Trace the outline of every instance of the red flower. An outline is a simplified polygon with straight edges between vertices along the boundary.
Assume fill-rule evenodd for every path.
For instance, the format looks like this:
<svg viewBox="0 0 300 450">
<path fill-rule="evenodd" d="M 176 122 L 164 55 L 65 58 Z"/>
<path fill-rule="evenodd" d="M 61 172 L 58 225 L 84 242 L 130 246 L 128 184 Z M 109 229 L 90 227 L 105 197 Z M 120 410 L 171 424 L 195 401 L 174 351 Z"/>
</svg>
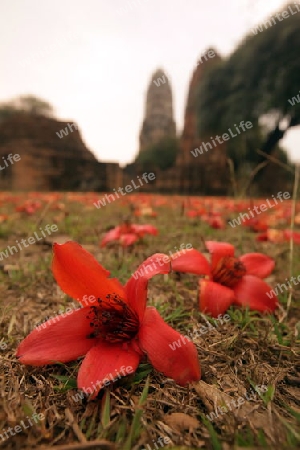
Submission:
<svg viewBox="0 0 300 450">
<path fill-rule="evenodd" d="M 268 241 L 277 243 L 281 243 L 290 241 L 292 239 L 295 244 L 300 244 L 300 233 L 296 231 L 292 231 L 289 229 L 280 229 L 282 230 L 269 228 L 263 233 L 260 233 L 256 238 L 257 241 Z"/>
<path fill-rule="evenodd" d="M 271 312 L 275 310 L 278 305 L 278 300 L 275 295 L 271 298 L 266 294 L 273 289 L 262 279 L 267 277 L 272 271 L 275 264 L 273 260 L 264 254 L 258 253 L 248 253 L 238 258 L 234 257 L 234 247 L 230 244 L 221 242 L 207 241 L 206 246 L 211 255 L 211 264 L 209 278 L 203 278 L 199 280 L 199 302 L 200 310 L 208 313 L 214 317 L 224 313 L 232 304 L 249 307 L 251 309 L 263 312 Z"/>
<path fill-rule="evenodd" d="M 126 247 L 132 245 L 146 234 L 158 235 L 158 231 L 157 228 L 151 225 L 146 225 L 132 224 L 127 221 L 121 225 L 114 228 L 106 233 L 101 242 L 100 246 L 102 247 L 106 246 L 110 242 L 115 241 L 119 241 L 122 246 Z"/>
<path fill-rule="evenodd" d="M 135 371 L 141 359 L 145 354 L 156 369 L 166 375 L 173 378 L 180 386 L 200 379 L 200 369 L 196 347 L 192 342 L 187 342 L 175 351 L 169 345 L 184 337 L 165 323 L 155 308 L 146 306 L 148 279 L 159 273 L 169 273 L 172 268 L 170 260 L 165 254 L 152 255 L 161 263 L 154 266 L 150 272 L 143 269 L 148 265 L 150 257 L 144 262 L 123 287 L 117 279 L 109 278 L 109 273 L 91 255 L 75 242 L 70 241 L 62 245 L 54 244 L 54 255 L 52 268 L 55 279 L 63 291 L 80 302 L 84 307 L 74 311 L 68 315 L 57 316 L 57 322 L 52 319 L 45 323 L 43 329 L 34 329 L 20 344 L 17 350 L 17 356 L 23 364 L 40 366 L 57 362 L 68 362 L 86 354 L 78 374 L 78 387 L 86 392 L 93 391 L 94 395 L 106 384 L 105 380 L 115 378 L 117 373 L 125 376 L 123 367 L 131 367 L 131 372 Z M 202 262 L 198 255 L 193 258 L 194 250 L 189 250 L 176 258 L 176 267 L 184 271 L 189 269 L 190 261 Z"/>
</svg>

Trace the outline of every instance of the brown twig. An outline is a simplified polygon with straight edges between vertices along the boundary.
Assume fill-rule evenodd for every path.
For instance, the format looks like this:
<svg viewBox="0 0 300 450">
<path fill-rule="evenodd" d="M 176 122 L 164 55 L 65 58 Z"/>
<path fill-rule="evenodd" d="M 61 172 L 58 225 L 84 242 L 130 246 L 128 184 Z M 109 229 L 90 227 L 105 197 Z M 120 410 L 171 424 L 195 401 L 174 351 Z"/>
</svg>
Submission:
<svg viewBox="0 0 300 450">
<path fill-rule="evenodd" d="M 67 418 L 75 434 L 80 442 L 85 444 L 87 441 L 86 437 L 85 436 L 82 432 L 79 426 L 70 410 L 71 409 L 66 408 L 65 411 L 66 418 Z"/>
<path fill-rule="evenodd" d="M 268 154 L 263 151 L 258 149 L 257 152 L 259 154 L 265 157 L 265 158 L 289 171 L 293 173 L 294 171 L 290 166 L 284 163 L 277 158 L 276 158 L 273 156 Z"/>
<path fill-rule="evenodd" d="M 243 192 L 242 193 L 241 197 L 244 197 L 249 189 L 252 182 L 257 173 L 268 164 L 268 161 L 265 161 L 257 165 L 251 173 L 249 177 L 248 183 L 247 183 L 245 188 Z"/>
<path fill-rule="evenodd" d="M 56 449 L 54 450 L 93 450 L 91 449 L 98 450 L 116 450 L 118 447 L 112 443 L 108 441 L 104 440 L 97 440 L 95 441 L 91 441 L 83 443 L 70 444 L 60 445 L 53 447 L 41 447 L 40 446 L 41 450 L 48 450 L 54 448 Z"/>
<path fill-rule="evenodd" d="M 290 228 L 291 232 L 290 241 L 290 277 L 292 277 L 293 269 L 293 265 L 294 243 L 293 236 L 295 221 L 296 207 L 297 197 L 299 182 L 299 172 L 300 166 L 298 162 L 296 165 L 294 183 L 293 191 L 292 204 L 291 224 Z M 291 305 L 292 291 L 291 289 L 288 297 L 286 315 L 288 315 L 288 312 Z"/>
</svg>

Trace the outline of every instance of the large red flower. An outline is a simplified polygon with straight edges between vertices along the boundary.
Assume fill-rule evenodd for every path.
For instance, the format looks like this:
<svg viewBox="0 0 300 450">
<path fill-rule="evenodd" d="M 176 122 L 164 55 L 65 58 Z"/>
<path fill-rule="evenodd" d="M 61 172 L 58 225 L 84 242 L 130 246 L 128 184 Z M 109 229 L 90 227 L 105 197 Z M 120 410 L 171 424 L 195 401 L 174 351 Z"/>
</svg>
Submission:
<svg viewBox="0 0 300 450">
<path fill-rule="evenodd" d="M 161 273 L 168 273 L 172 270 L 190 271 L 191 260 L 194 267 L 202 267 L 204 257 L 193 249 L 177 254 L 174 263 L 167 255 L 161 254 L 154 255 L 143 263 L 123 287 L 117 279 L 109 278 L 109 272 L 98 263 L 95 258 L 75 242 L 70 241 L 62 245 L 54 244 L 54 255 L 52 268 L 55 279 L 63 291 L 81 303 L 83 308 L 73 311 L 69 315 L 57 316 L 57 322 L 52 319 L 45 323 L 43 329 L 36 328 L 21 342 L 17 350 L 17 356 L 23 364 L 40 366 L 57 362 L 68 362 L 86 354 L 78 374 L 78 387 L 95 395 L 110 380 L 135 371 L 142 357 L 146 354 L 154 367 L 165 375 L 174 379 L 180 386 L 200 379 L 200 369 L 196 347 L 190 341 L 173 351 L 171 344 L 184 337 L 164 322 L 155 308 L 146 306 L 148 280 L 155 275 Z"/>
<path fill-rule="evenodd" d="M 268 296 L 272 289 L 263 279 L 267 277 L 273 270 L 275 263 L 270 257 L 260 253 L 248 253 L 238 258 L 234 256 L 234 246 L 227 243 L 212 241 L 207 241 L 206 246 L 211 256 L 211 264 L 209 276 L 199 280 L 199 300 L 200 310 L 209 314 L 214 317 L 224 313 L 232 304 L 249 307 L 250 309 L 262 312 L 271 312 L 275 310 L 278 305 L 278 300 L 276 296 Z"/>
</svg>

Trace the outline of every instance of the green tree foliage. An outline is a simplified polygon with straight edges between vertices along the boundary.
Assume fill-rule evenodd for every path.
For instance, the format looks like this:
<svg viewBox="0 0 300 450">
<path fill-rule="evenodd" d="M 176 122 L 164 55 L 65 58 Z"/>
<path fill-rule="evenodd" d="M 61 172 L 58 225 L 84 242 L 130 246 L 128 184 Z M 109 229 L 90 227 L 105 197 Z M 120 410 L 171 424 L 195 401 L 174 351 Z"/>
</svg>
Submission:
<svg viewBox="0 0 300 450">
<path fill-rule="evenodd" d="M 29 114 L 36 115 L 40 115 L 48 117 L 53 117 L 53 109 L 51 105 L 47 101 L 43 100 L 31 95 L 26 96 L 21 96 L 4 103 L 0 104 L 0 118 L 4 119 L 4 118 L 16 113 L 16 112 Z"/>
<path fill-rule="evenodd" d="M 257 154 L 256 150 L 260 149 L 268 154 L 273 153 L 278 146 L 279 142 L 289 128 L 300 124 L 300 102 L 293 105 L 288 101 L 299 94 L 300 84 L 299 74 L 300 70 L 300 14 L 293 2 L 289 7 L 285 6 L 278 16 L 272 15 L 269 22 L 264 22 L 253 30 L 249 34 L 229 57 L 221 61 L 206 73 L 199 89 L 199 130 L 200 134 L 225 132 L 229 128 L 243 120 L 252 122 L 254 128 L 228 142 L 229 155 L 236 164 L 246 158 L 254 163 L 258 163 L 264 160 L 263 156 Z M 262 127 L 262 119 L 267 119 L 268 127 Z M 282 11 L 288 11 L 290 16 L 283 18 Z"/>
<path fill-rule="evenodd" d="M 165 138 L 158 143 L 153 145 L 154 146 L 149 147 L 138 155 L 136 162 L 140 164 L 145 167 L 148 166 L 153 167 L 157 167 L 163 170 L 167 169 L 171 167 L 175 164 L 176 157 L 178 153 L 179 148 L 179 144 L 177 138 Z"/>
</svg>

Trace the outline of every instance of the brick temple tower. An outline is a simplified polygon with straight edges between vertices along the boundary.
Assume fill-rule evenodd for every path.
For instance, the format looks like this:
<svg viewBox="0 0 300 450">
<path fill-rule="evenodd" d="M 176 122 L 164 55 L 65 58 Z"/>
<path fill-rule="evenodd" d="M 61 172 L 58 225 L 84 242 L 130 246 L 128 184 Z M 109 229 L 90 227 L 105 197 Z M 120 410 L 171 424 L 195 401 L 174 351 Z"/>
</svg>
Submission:
<svg viewBox="0 0 300 450">
<path fill-rule="evenodd" d="M 159 69 L 153 74 L 147 91 L 146 100 L 145 116 L 140 134 L 140 141 L 139 154 L 149 147 L 165 138 L 176 138 L 176 126 L 173 117 L 172 93 L 169 81 L 163 70 Z"/>
<path fill-rule="evenodd" d="M 190 193 L 202 193 L 210 195 L 223 195 L 226 191 L 228 167 L 227 162 L 226 145 L 219 145 L 214 149 L 204 153 L 196 158 L 192 155 L 191 151 L 200 146 L 202 142 L 208 139 L 212 135 L 204 136 L 199 136 L 198 125 L 199 116 L 198 103 L 199 87 L 206 71 L 216 64 L 220 62 L 221 58 L 216 51 L 209 48 L 199 60 L 193 72 L 189 86 L 184 119 L 184 125 L 180 141 L 180 150 L 176 162 L 176 166 L 180 168 L 181 173 L 179 187 L 179 192 Z"/>
</svg>

